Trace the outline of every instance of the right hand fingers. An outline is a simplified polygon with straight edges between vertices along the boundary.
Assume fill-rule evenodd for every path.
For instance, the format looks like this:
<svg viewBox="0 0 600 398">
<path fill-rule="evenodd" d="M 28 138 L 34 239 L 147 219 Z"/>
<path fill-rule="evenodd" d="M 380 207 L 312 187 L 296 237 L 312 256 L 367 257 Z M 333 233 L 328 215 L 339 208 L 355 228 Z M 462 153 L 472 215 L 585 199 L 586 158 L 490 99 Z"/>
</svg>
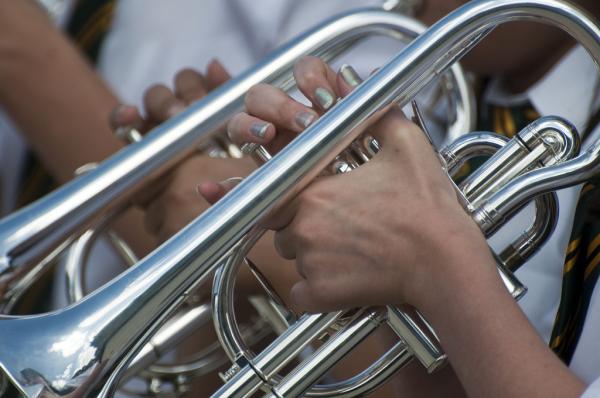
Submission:
<svg viewBox="0 0 600 398">
<path fill-rule="evenodd" d="M 205 77 L 200 73 L 192 69 L 187 68 L 182 70 L 177 73 L 174 79 L 174 91 L 162 84 L 158 84 L 153 86 L 147 90 L 144 96 L 144 106 L 149 120 L 155 124 L 159 124 L 181 112 L 190 104 L 206 96 L 209 90 L 209 83 Z M 211 63 L 212 70 L 211 73 L 212 85 L 220 84 L 221 80 L 229 78 L 229 76 L 223 67 L 216 63 Z"/>
<path fill-rule="evenodd" d="M 285 129 L 296 133 L 300 133 L 316 120 L 318 116 L 316 112 L 310 108 L 296 101 L 280 89 L 266 84 L 258 84 L 250 89 L 247 94 L 245 100 L 245 104 L 248 114 L 273 124 L 279 129 Z"/>
<path fill-rule="evenodd" d="M 177 73 L 174 80 L 175 90 L 175 96 L 187 105 L 206 96 L 209 90 L 207 88 L 207 82 L 204 76 L 200 73 L 192 69 L 183 69 Z"/>
<path fill-rule="evenodd" d="M 231 77 L 230 75 L 224 67 L 218 60 L 214 59 L 209 63 L 207 67 L 206 78 L 207 87 L 208 91 L 211 91 L 228 81 Z"/>
<path fill-rule="evenodd" d="M 316 108 L 322 111 L 326 111 L 334 105 L 339 95 L 336 82 L 337 79 L 336 74 L 324 61 L 317 57 L 311 56 L 307 56 L 302 58 L 295 64 L 293 73 L 298 88 L 312 103 Z"/>
<path fill-rule="evenodd" d="M 268 143 L 272 143 L 272 148 L 277 148 L 283 146 L 315 121 L 318 117 L 317 113 L 308 107 L 299 103 L 277 88 L 265 84 L 261 84 L 251 88 L 246 96 L 246 106 L 248 113 L 241 113 L 232 118 L 227 129 L 231 140 L 238 145 L 250 142 L 264 145 Z M 274 130 L 277 130 L 277 142 L 272 142 L 276 135 Z"/>
<path fill-rule="evenodd" d="M 144 106 L 149 120 L 155 123 L 161 123 L 184 110 L 186 105 L 182 100 L 178 99 L 172 91 L 166 86 L 158 83 L 147 90 L 144 96 Z"/>
<path fill-rule="evenodd" d="M 297 134 L 301 132 L 316 120 L 318 116 L 315 111 L 291 98 L 280 89 L 264 84 L 260 84 L 250 89 L 245 100 L 247 112 L 239 114 L 231 120 L 228 126 L 229 135 L 233 142 L 239 145 L 246 143 L 252 143 L 265 144 L 271 142 L 275 137 L 275 128 L 277 131 L 277 138 L 281 145 L 275 144 L 274 148 L 285 144 Z"/>
<path fill-rule="evenodd" d="M 112 129 L 115 130 L 122 127 L 137 127 L 141 125 L 144 121 L 137 107 L 132 105 L 120 104 L 114 108 L 111 112 L 109 116 L 109 124 Z"/>
</svg>

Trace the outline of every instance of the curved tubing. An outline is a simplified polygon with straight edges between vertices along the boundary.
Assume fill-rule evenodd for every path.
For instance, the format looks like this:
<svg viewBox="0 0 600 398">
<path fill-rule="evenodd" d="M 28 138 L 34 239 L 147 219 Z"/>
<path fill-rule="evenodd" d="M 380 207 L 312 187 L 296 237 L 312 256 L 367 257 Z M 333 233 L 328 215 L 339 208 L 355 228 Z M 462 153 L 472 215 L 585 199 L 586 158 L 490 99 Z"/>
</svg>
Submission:
<svg viewBox="0 0 600 398">
<path fill-rule="evenodd" d="M 479 0 L 470 2 L 436 24 L 407 47 L 392 61 L 376 73 L 261 168 L 248 177 L 224 198 L 135 266 L 103 288 L 76 305 L 59 312 L 40 316 L 0 318 L 0 341 L 11 343 L 0 346 L 0 365 L 13 383 L 28 397 L 53 397 L 108 396 L 128 363 L 161 323 L 172 308 L 181 301 L 181 296 L 194 281 L 205 279 L 232 247 L 260 218 L 287 196 L 301 189 L 346 146 L 355 139 L 358 132 L 353 129 L 384 106 L 396 101 L 403 105 L 425 85 L 473 46 L 496 25 L 512 20 L 529 19 L 547 22 L 561 27 L 576 38 L 590 53 L 596 61 L 600 60 L 600 30 L 584 13 L 563 2 L 552 0 Z M 100 167 L 74 183 L 66 191 L 88 184 L 96 171 L 106 170 L 107 179 L 99 182 L 101 192 L 106 192 L 106 182 L 117 173 L 132 176 L 144 172 L 139 159 L 147 153 L 165 149 L 167 142 L 180 148 L 217 126 L 216 122 L 195 131 L 190 138 L 177 141 L 155 132 L 148 140 L 157 146 L 139 146 L 122 152 Z M 174 136 L 184 135 L 182 130 L 205 119 L 224 115 L 230 108 L 222 108 L 227 102 L 222 89 L 208 97 L 211 105 L 197 115 L 189 111 L 159 131 L 171 128 Z M 128 166 L 123 173 L 112 169 L 118 163 Z M 105 193 L 101 196 L 103 205 L 115 198 Z M 54 217 L 54 214 L 36 214 L 40 217 Z M 72 227 L 72 222 L 65 222 L 64 230 Z M 95 209 L 88 209 L 78 216 L 82 217 Z M 131 188 L 119 187 L 124 193 Z"/>
<path fill-rule="evenodd" d="M 237 78 L 231 80 L 191 106 L 187 110 L 154 129 L 140 142 L 131 144 L 89 172 L 23 209 L 0 220 L 0 297 L 10 297 L 20 294 L 12 291 L 15 282 L 53 249 L 77 232 L 87 228 L 100 213 L 120 208 L 136 189 L 167 170 L 175 163 L 192 153 L 234 114 L 242 110 L 244 95 L 251 86 L 263 82 L 271 83 L 286 89 L 293 87 L 292 71 L 294 63 L 300 56 L 311 54 L 322 56 L 326 60 L 331 60 L 345 51 L 358 41 L 372 35 L 386 35 L 407 42 L 426 29 L 423 25 L 414 20 L 398 14 L 377 9 L 363 9 L 346 13 L 326 21 L 283 46 Z M 468 132 L 474 122 L 473 101 L 464 74 L 458 65 L 452 65 L 452 76 L 459 93 L 456 98 L 458 118 L 453 128 L 453 134 Z"/>
</svg>

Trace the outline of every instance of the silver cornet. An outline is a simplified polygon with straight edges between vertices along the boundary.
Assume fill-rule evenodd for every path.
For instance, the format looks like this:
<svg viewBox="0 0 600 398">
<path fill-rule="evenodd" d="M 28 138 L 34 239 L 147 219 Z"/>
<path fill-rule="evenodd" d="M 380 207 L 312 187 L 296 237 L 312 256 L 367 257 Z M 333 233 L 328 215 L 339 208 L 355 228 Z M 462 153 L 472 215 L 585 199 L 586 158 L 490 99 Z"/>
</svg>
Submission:
<svg viewBox="0 0 600 398">
<path fill-rule="evenodd" d="M 37 316 L 0 317 L 0 367 L 16 388 L 28 397 L 109 396 L 130 362 L 175 307 L 183 300 L 193 283 L 204 280 L 226 259 L 259 220 L 275 206 L 301 189 L 357 138 L 356 128 L 380 109 L 392 103 L 407 104 L 418 91 L 462 56 L 498 24 L 512 20 L 533 19 L 561 27 L 578 40 L 598 63 L 600 59 L 600 30 L 585 14 L 565 3 L 555 0 L 479 0 L 470 2 L 433 26 L 279 153 L 183 230 L 115 280 L 79 303 L 61 311 Z M 283 62 L 292 50 L 283 48 L 275 56 L 256 67 L 253 71 L 223 87 L 153 132 L 146 139 L 123 150 L 96 169 L 0 223 L 4 273 L 18 272 L 20 266 L 45 255 L 60 241 L 52 233 L 73 232 L 103 208 L 118 205 L 118 196 L 135 190 L 141 178 L 150 176 L 183 153 L 196 142 L 208 138 L 211 131 L 223 124 L 233 109 L 239 109 L 240 100 L 248 87 L 268 77 L 267 66 L 289 67 L 293 61 Z M 486 174 L 495 175 L 507 165 L 494 160 L 492 172 L 482 171 L 472 178 L 472 191 L 463 190 L 465 207 L 484 232 L 492 232 L 509 215 L 536 196 L 589 179 L 600 167 L 600 143 L 595 144 L 573 160 L 578 148 L 576 134 L 568 123 L 557 119 L 544 119 L 517 139 L 537 142 L 536 146 L 525 149 L 518 141 L 504 145 L 501 158 L 511 152 L 521 157 L 515 179 L 498 184 L 488 181 Z M 215 396 L 248 396 L 263 387 L 273 396 L 294 396 L 304 393 L 334 359 L 344 353 L 377 325 L 390 319 L 400 329 L 416 330 L 410 322 L 419 316 L 392 319 L 398 312 L 366 308 L 350 319 L 347 329 L 341 330 L 297 371 L 288 376 L 280 386 L 273 385 L 273 378 L 288 360 L 339 318 L 341 313 L 304 315 L 270 346 L 255 358 L 245 356 L 229 381 Z M 408 341 L 401 341 L 393 355 L 382 359 L 386 364 L 406 361 L 415 351 Z M 472 137 L 457 146 L 468 152 L 480 144 Z M 455 157 L 453 151 L 444 159 L 450 167 Z M 354 22 L 364 27 L 370 25 L 366 14 L 364 20 Z M 547 166 L 536 169 L 538 161 L 546 162 Z M 334 36 L 333 30 L 326 30 L 329 38 Z M 315 48 L 315 42 L 302 48 Z"/>
</svg>

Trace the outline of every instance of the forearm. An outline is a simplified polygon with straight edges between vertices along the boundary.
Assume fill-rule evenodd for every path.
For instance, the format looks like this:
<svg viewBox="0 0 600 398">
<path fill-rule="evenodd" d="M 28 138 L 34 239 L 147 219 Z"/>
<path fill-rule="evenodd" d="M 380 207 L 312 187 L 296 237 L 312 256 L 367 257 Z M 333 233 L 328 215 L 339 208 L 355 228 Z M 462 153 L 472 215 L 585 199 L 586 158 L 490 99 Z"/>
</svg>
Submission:
<svg viewBox="0 0 600 398">
<path fill-rule="evenodd" d="M 113 135 L 108 122 L 108 115 L 119 102 L 78 52 L 54 26 L 42 10 L 32 2 L 22 0 L 0 2 L 0 106 L 5 109 L 49 172 L 60 184 L 72 179 L 75 169 L 84 164 L 103 160 L 124 146 Z M 140 215 L 129 212 L 119 223 L 118 229 L 139 254 L 144 253 L 153 247 L 152 240 L 144 232 Z"/>
<path fill-rule="evenodd" d="M 526 89 L 542 77 L 568 50 L 574 43 L 570 37 L 558 28 L 541 24 L 537 22 L 528 21 L 524 22 L 511 22 L 507 24 L 502 24 L 486 37 L 465 56 L 461 62 L 465 68 L 481 76 L 501 76 L 505 78 L 510 89 L 516 92 L 520 92 Z M 429 26 L 459 7 L 467 3 L 467 0 L 423 0 L 423 6 L 418 14 L 418 18 Z M 576 1 L 580 6 L 591 7 L 590 0 Z"/>
<path fill-rule="evenodd" d="M 490 257 L 472 254 L 475 260 L 472 267 L 486 267 L 492 271 L 469 275 L 463 272 L 455 273 L 436 286 L 436 296 L 425 299 L 419 306 L 437 331 L 454 369 L 468 395 L 473 397 L 542 396 L 578 397 L 584 391 L 584 384 L 549 350 L 500 281 Z M 468 268 L 464 261 L 456 266 L 457 270 Z"/>
<path fill-rule="evenodd" d="M 61 182 L 71 179 L 75 169 L 85 163 L 104 159 L 122 146 L 112 135 L 108 123 L 108 115 L 118 102 L 116 98 L 70 43 L 52 24 L 41 9 L 29 1 L 0 2 L 0 104 L 8 113 L 24 135 L 31 146 L 54 177 Z"/>
</svg>

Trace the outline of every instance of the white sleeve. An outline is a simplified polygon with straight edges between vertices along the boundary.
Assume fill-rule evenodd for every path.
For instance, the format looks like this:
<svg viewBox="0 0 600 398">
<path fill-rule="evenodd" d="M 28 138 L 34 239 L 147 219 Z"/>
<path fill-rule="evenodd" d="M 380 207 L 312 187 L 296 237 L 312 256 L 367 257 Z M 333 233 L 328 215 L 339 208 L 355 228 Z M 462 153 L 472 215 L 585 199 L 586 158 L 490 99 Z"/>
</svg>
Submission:
<svg viewBox="0 0 600 398">
<path fill-rule="evenodd" d="M 599 398 L 600 396 L 600 378 L 598 378 L 590 385 L 588 387 L 581 397 L 582 398 Z"/>
</svg>

